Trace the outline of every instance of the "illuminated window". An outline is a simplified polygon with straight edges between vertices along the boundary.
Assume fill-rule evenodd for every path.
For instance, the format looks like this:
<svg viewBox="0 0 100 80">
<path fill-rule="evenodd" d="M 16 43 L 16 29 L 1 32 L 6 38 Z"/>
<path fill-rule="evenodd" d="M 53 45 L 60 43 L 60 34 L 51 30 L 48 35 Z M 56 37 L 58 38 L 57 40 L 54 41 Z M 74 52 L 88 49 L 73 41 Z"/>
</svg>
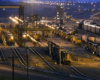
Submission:
<svg viewBox="0 0 100 80">
<path fill-rule="evenodd" d="M 64 8 L 62 6 L 59 8 Z"/>
<path fill-rule="evenodd" d="M 59 12 L 56 13 L 59 14 Z"/>
<path fill-rule="evenodd" d="M 58 21 L 60 18 L 57 18 Z"/>
</svg>

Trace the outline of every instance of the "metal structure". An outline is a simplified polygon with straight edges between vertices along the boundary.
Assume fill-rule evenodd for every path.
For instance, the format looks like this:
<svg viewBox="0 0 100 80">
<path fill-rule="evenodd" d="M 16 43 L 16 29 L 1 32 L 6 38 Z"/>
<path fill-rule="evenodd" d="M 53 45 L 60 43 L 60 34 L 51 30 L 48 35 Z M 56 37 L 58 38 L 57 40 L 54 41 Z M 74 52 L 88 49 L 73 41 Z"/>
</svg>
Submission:
<svg viewBox="0 0 100 80">
<path fill-rule="evenodd" d="M 18 8 L 19 10 L 19 18 L 23 19 L 24 20 L 24 5 L 7 5 L 9 6 L 5 5 L 7 6 L 3 5 L 1 6 L 0 7 L 1 8 Z M 22 16 L 23 18 L 21 18 Z"/>
<path fill-rule="evenodd" d="M 10 28 L 2 28 L 4 29 L 0 28 L 0 31 L 7 31 L 5 30 L 12 31 L 17 31 L 18 33 L 18 41 L 19 47 L 21 42 L 22 44 L 22 32 L 25 31 L 50 31 L 51 37 L 50 41 L 52 41 L 52 28 L 28 28 L 20 27 L 22 28 L 18 27 L 20 28 L 12 28 L 14 29 Z M 20 42 L 20 43 L 19 44 L 19 42 Z"/>
<path fill-rule="evenodd" d="M 28 62 L 29 50 L 27 46 L 27 79 L 29 79 L 28 68 Z"/>
<path fill-rule="evenodd" d="M 0 8 L 15 8 L 19 9 L 19 18 L 23 20 L 24 20 L 24 4 L 20 5 L 4 5 L 0 6 Z M 18 35 L 22 35 L 22 31 L 18 30 Z M 21 40 L 22 40 L 22 36 L 18 36 L 18 41 Z"/>
<path fill-rule="evenodd" d="M 0 28 L 0 31 L 5 31 L 6 30 L 13 31 L 17 31 L 18 35 L 18 41 L 19 47 L 21 42 L 22 44 L 22 32 L 25 31 L 50 31 L 51 36 L 50 37 L 50 41 L 52 41 L 52 28 L 42 28 L 44 27 L 40 28 L 28 28 L 21 25 L 19 26 L 17 27 L 19 28 L 13 28 L 15 29 L 9 28 L 2 28 L 4 29 Z M 0 6 L 0 8 L 18 8 L 19 10 L 19 18 L 24 21 L 24 5 L 22 4 L 21 6 L 17 5 L 13 6 L 15 5 L 6 6 L 4 5 Z M 33 15 L 33 19 L 38 19 L 38 15 Z M 51 54 L 51 51 L 49 51 L 49 54 Z M 20 43 L 19 44 L 19 42 L 20 42 Z M 51 49 L 50 48 L 50 50 L 51 50 Z"/>
<path fill-rule="evenodd" d="M 70 58 L 69 53 L 71 52 L 69 52 L 63 48 L 59 45 L 58 45 L 53 42 L 48 42 L 48 45 L 52 44 L 51 45 L 51 50 L 48 51 L 52 51 L 52 55 L 51 56 L 53 56 L 53 54 L 57 53 L 56 54 L 58 55 L 55 55 L 59 57 L 59 65 L 63 64 L 61 63 L 62 57 L 62 52 L 66 52 L 63 54 L 67 54 L 66 59 L 65 58 L 66 62 L 69 62 L 70 60 L 69 56 Z M 55 48 L 56 46 L 56 50 Z"/>
</svg>

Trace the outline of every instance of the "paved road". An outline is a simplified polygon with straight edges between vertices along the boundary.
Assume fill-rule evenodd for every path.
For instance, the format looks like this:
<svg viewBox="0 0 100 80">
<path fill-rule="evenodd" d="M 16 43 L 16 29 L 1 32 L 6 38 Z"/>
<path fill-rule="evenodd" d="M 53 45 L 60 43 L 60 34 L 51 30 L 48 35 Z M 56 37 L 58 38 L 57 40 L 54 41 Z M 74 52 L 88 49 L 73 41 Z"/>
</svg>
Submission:
<svg viewBox="0 0 100 80">
<path fill-rule="evenodd" d="M 63 76 L 56 75 L 50 74 L 39 72 L 34 71 L 30 71 L 29 74 L 31 80 L 78 80 L 80 79 L 76 79 Z M 9 66 L 5 65 L 7 66 L 3 65 L 0 64 L 0 75 L 10 76 L 11 78 L 12 74 L 11 70 L 12 72 L 12 70 L 11 66 Z M 26 70 L 22 70 L 18 68 L 15 68 L 15 76 L 22 77 L 26 77 Z"/>
</svg>

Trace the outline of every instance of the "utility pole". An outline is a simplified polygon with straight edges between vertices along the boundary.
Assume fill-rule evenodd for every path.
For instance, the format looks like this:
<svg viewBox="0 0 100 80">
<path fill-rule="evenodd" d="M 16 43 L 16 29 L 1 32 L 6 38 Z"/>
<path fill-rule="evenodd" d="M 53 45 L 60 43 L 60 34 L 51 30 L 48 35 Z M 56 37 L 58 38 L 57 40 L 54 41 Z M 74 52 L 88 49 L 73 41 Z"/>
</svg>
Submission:
<svg viewBox="0 0 100 80">
<path fill-rule="evenodd" d="M 29 79 L 28 68 L 28 60 L 29 50 L 27 46 L 27 79 Z"/>
<path fill-rule="evenodd" d="M 15 58 L 18 58 L 13 56 L 15 55 L 11 56 L 13 57 L 7 57 L 12 59 L 12 80 L 14 80 L 14 62 Z"/>
<path fill-rule="evenodd" d="M 14 80 L 14 56 L 13 54 L 12 61 L 12 79 Z"/>
<path fill-rule="evenodd" d="M 51 48 L 52 36 L 52 31 L 50 31 L 50 38 L 49 49 L 49 54 L 51 57 Z"/>
<path fill-rule="evenodd" d="M 61 46 L 59 46 L 59 65 L 61 65 Z"/>
<path fill-rule="evenodd" d="M 72 32 L 72 58 L 74 55 L 74 49 L 73 38 L 73 30 Z"/>
</svg>

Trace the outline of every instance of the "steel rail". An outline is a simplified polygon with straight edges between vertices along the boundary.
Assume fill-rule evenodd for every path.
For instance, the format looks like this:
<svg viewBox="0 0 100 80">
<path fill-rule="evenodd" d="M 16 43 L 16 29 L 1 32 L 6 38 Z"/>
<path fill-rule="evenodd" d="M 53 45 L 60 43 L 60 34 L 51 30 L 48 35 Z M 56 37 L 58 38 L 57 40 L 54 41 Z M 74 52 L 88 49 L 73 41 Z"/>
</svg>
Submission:
<svg viewBox="0 0 100 80">
<path fill-rule="evenodd" d="M 0 50 L 0 55 L 2 59 L 2 61 L 7 62 L 6 60 L 3 52 L 1 48 Z"/>
</svg>

